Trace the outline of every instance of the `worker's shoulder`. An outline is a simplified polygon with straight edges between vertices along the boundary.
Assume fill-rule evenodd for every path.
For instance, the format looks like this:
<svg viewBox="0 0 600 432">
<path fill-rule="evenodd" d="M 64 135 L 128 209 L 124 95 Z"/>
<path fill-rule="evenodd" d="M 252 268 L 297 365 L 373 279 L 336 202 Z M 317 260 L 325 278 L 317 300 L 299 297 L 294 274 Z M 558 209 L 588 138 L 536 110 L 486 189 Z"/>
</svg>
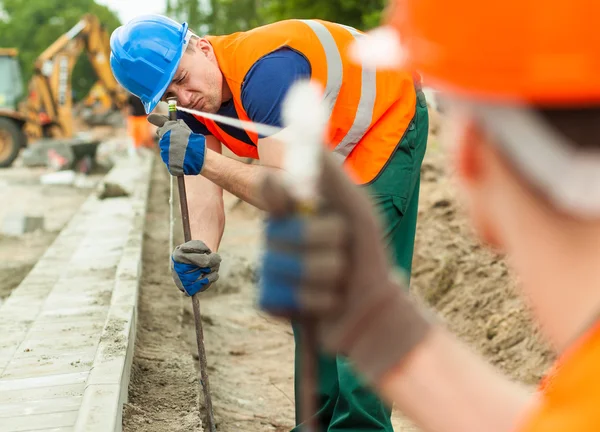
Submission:
<svg viewBox="0 0 600 432">
<path fill-rule="evenodd" d="M 288 47 L 282 47 L 266 55 L 254 63 L 246 75 L 242 87 L 242 104 L 247 110 L 258 105 L 264 106 L 267 111 L 271 109 L 269 105 L 280 103 L 292 84 L 299 79 L 310 78 L 311 74 L 311 68 L 310 63 L 303 54 Z"/>
<path fill-rule="evenodd" d="M 271 75 L 275 74 L 286 75 L 291 75 L 294 77 L 304 77 L 308 74 L 310 76 L 311 64 L 305 54 L 295 49 L 288 46 L 283 46 L 272 51 L 261 58 L 251 67 L 258 73 L 262 73 Z"/>
</svg>

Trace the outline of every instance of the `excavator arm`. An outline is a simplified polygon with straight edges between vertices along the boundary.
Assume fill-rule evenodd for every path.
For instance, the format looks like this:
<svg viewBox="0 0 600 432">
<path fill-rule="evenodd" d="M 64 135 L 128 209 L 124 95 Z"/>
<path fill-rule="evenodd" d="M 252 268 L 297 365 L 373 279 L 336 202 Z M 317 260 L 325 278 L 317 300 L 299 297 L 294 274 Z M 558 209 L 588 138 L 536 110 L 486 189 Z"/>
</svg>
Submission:
<svg viewBox="0 0 600 432">
<path fill-rule="evenodd" d="M 109 95 L 117 110 L 126 105 L 127 94 L 119 85 L 112 74 L 109 63 L 110 50 L 108 33 L 96 17 L 88 14 L 83 16 L 77 24 L 53 43 L 37 58 L 34 68 L 34 74 L 29 87 L 30 94 L 25 108 L 27 121 L 25 127 L 26 134 L 31 138 L 39 138 L 43 136 L 60 137 L 73 137 L 73 106 L 71 81 L 73 69 L 81 53 L 85 51 L 98 77 L 99 81 Z"/>
</svg>

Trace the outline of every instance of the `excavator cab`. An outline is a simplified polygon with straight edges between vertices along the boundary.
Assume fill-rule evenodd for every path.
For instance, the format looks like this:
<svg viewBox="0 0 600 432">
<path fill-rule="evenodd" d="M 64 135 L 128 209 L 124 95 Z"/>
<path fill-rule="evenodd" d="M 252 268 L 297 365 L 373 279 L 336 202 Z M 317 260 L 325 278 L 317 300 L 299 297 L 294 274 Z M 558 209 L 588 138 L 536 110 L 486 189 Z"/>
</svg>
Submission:
<svg viewBox="0 0 600 432">
<path fill-rule="evenodd" d="M 13 161 L 17 156 L 21 148 L 25 146 L 27 142 L 27 138 L 22 130 L 25 120 L 23 114 L 19 112 L 18 107 L 19 103 L 24 95 L 24 90 L 19 62 L 17 49 L 11 48 L 0 48 L 0 168 L 10 166 Z"/>
<path fill-rule="evenodd" d="M 22 79 L 21 70 L 18 59 L 18 53 L 16 49 L 10 48 L 0 48 L 0 108 L 4 109 L 17 110 L 17 105 L 23 96 L 24 91 Z"/>
</svg>

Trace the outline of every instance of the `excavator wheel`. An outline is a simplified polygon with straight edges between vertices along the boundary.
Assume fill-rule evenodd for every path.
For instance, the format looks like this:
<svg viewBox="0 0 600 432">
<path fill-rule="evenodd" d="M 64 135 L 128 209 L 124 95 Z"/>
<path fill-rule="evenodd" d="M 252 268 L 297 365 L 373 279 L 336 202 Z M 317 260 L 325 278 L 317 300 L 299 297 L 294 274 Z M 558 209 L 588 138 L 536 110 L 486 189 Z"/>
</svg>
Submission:
<svg viewBox="0 0 600 432">
<path fill-rule="evenodd" d="M 18 155 L 21 148 L 25 146 L 26 142 L 26 137 L 18 124 L 10 119 L 4 118 L 0 118 L 0 168 L 10 167 L 11 165 Z"/>
</svg>

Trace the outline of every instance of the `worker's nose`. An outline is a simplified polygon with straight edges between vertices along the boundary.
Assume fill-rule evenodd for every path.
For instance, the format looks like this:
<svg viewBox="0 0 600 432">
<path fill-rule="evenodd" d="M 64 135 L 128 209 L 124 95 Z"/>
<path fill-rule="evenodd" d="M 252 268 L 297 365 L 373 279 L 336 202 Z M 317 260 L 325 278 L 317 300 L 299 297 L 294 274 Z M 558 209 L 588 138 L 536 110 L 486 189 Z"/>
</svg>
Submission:
<svg viewBox="0 0 600 432">
<path fill-rule="evenodd" d="M 178 102 L 178 104 L 184 107 L 189 108 L 193 100 L 192 95 L 192 93 L 184 90 L 181 90 L 177 92 Z"/>
</svg>

